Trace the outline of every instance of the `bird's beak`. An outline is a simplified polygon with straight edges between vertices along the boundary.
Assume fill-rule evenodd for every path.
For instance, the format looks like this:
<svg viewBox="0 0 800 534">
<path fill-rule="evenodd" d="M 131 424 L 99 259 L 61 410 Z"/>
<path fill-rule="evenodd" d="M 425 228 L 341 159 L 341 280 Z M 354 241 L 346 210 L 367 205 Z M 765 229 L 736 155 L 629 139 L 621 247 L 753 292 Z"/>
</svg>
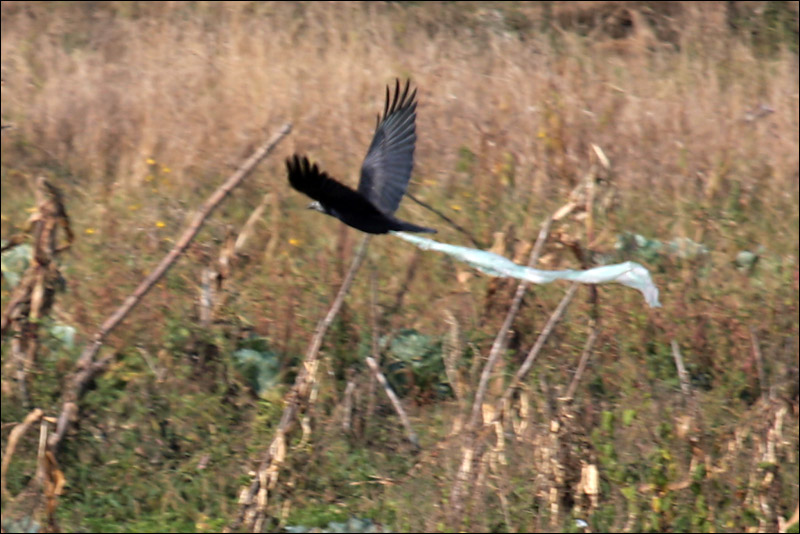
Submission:
<svg viewBox="0 0 800 534">
<path fill-rule="evenodd" d="M 318 201 L 314 201 L 307 206 L 307 209 L 310 209 L 324 213 L 324 210 L 322 206 Z"/>
</svg>

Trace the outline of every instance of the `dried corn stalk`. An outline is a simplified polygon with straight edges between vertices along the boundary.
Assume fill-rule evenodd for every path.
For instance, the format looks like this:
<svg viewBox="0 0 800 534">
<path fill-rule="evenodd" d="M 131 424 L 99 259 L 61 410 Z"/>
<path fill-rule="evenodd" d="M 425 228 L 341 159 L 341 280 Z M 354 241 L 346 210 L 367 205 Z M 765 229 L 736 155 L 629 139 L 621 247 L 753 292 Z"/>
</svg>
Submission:
<svg viewBox="0 0 800 534">
<path fill-rule="evenodd" d="M 11 374 L 15 377 L 23 403 L 29 406 L 31 402 L 28 391 L 29 372 L 34 367 L 39 344 L 39 324 L 42 318 L 48 316 L 53 305 L 56 292 L 64 288 L 64 281 L 55 260 L 58 254 L 70 247 L 74 239 L 61 191 L 42 177 L 36 179 L 36 191 L 37 205 L 36 210 L 27 222 L 24 232 L 12 237 L 4 251 L 14 247 L 30 238 L 33 240 L 32 258 L 29 267 L 14 290 L 2 316 L 0 332 L 4 335 L 9 328 L 13 330 L 11 345 L 12 358 L 8 362 L 14 368 Z M 59 242 L 58 229 L 63 229 L 66 239 L 64 243 Z"/>
</svg>

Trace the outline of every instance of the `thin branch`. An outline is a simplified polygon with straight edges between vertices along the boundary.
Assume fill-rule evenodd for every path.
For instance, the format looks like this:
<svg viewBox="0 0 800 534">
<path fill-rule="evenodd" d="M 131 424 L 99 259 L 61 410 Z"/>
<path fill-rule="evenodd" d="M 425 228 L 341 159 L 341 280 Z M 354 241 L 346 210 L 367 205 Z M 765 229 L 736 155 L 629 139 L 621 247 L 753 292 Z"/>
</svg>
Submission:
<svg viewBox="0 0 800 534">
<path fill-rule="evenodd" d="M 571 383 L 567 391 L 565 398 L 566 401 L 571 401 L 574 397 L 575 392 L 585 370 L 589 359 L 592 353 L 593 346 L 597 339 L 601 329 L 599 325 L 595 325 L 585 345 L 578 367 Z"/>
<path fill-rule="evenodd" d="M 348 369 L 348 378 L 346 388 L 344 393 L 342 427 L 343 431 L 348 432 L 352 432 L 352 422 L 353 400 L 356 384 L 352 371 L 352 369 Z"/>
<path fill-rule="evenodd" d="M 764 370 L 763 359 L 759 341 L 755 329 L 750 327 L 751 340 L 753 348 L 753 353 L 756 360 L 759 383 L 762 398 L 766 398 L 771 395 Z"/>
<path fill-rule="evenodd" d="M 469 423 L 469 427 L 474 430 L 480 420 L 481 409 L 490 376 L 498 358 L 504 347 L 512 324 L 519 310 L 524 294 L 529 282 L 523 280 L 519 283 L 513 300 L 503 324 L 500 329 L 490 350 L 488 360 L 483 370 L 477 391 L 473 402 L 472 413 Z M 552 223 L 552 217 L 548 217 L 542 227 L 538 235 L 537 240 L 529 258 L 528 267 L 533 267 L 538 261 Z"/>
<path fill-rule="evenodd" d="M 319 353 L 325 334 L 339 311 L 357 273 L 365 257 L 371 236 L 366 235 L 354 257 L 335 299 L 325 317 L 319 322 L 306 352 L 305 358 L 292 388 L 287 397 L 286 404 L 272 442 L 266 451 L 256 474 L 249 487 L 242 491 L 239 511 L 226 531 L 239 531 L 243 525 L 249 531 L 260 532 L 267 517 L 267 506 L 270 492 L 277 483 L 281 465 L 285 458 L 287 437 L 297 420 L 300 410 L 308 401 L 310 390 L 316 379 Z"/>
<path fill-rule="evenodd" d="M 351 286 L 355 276 L 366 255 L 368 245 L 370 241 L 370 235 L 365 235 L 363 240 L 342 283 L 342 285 L 332 305 L 325 317 L 317 326 L 311 342 L 307 350 L 303 368 L 297 380 L 304 379 L 311 365 L 316 363 L 324 336 L 342 306 L 345 297 Z"/>
<path fill-rule="evenodd" d="M 473 458 L 478 457 L 478 441 L 476 433 L 479 425 L 482 421 L 482 406 L 491 373 L 505 345 L 512 324 L 519 310 L 528 282 L 523 280 L 519 284 L 509 310 L 490 350 L 488 360 L 483 369 L 476 394 L 473 401 L 472 412 L 467 427 L 467 432 L 462 449 L 463 457 L 452 489 L 449 508 L 449 514 L 453 520 L 460 520 L 461 512 L 463 508 L 463 499 L 464 487 L 471 473 Z M 538 235 L 537 240 L 529 258 L 528 266 L 532 267 L 537 263 L 554 218 L 550 215 L 544 223 Z"/>
<path fill-rule="evenodd" d="M 672 351 L 675 361 L 683 395 L 688 401 L 691 397 L 691 389 L 681 353 L 677 342 L 673 339 L 671 342 Z"/>
<path fill-rule="evenodd" d="M 501 416 L 501 408 L 510 398 L 514 391 L 527 374 L 554 328 L 564 313 L 568 305 L 577 291 L 579 284 L 574 282 L 551 315 L 542 331 L 520 367 L 511 381 L 500 400 L 498 401 L 497 418 Z"/>
<path fill-rule="evenodd" d="M 377 280 L 374 266 L 370 274 L 370 301 L 371 343 L 371 351 L 373 359 L 380 365 L 380 347 L 379 338 L 380 336 L 378 314 L 377 297 Z M 371 420 L 374 413 L 376 400 L 375 389 L 376 379 L 369 380 L 367 404 L 365 422 L 365 434 L 366 432 L 366 426 Z"/>
<path fill-rule="evenodd" d="M 43 410 L 36 408 L 29 413 L 24 420 L 13 428 L 8 437 L 6 449 L 2 459 L 2 465 L 0 468 L 0 493 L 5 501 L 7 491 L 6 477 L 7 471 L 19 441 L 22 436 L 31 425 L 39 421 L 44 415 Z"/>
<path fill-rule="evenodd" d="M 400 401 L 395 393 L 391 388 L 376 362 L 373 358 L 368 356 L 366 362 L 372 371 L 374 376 L 383 387 L 386 393 L 406 430 L 407 436 L 409 441 L 415 448 L 419 448 L 419 443 L 418 438 L 412 427 L 407 415 Z"/>
<path fill-rule="evenodd" d="M 377 280 L 375 271 L 373 268 L 370 279 L 370 318 L 372 334 L 371 338 L 371 357 L 366 357 L 366 362 L 373 375 L 369 385 L 366 421 L 370 421 L 375 409 L 375 385 L 376 381 L 380 383 L 404 426 L 409 441 L 415 449 L 419 448 L 418 438 L 412 427 L 402 404 L 394 392 L 380 369 L 380 358 L 381 352 L 379 340 L 380 336 L 379 327 L 379 315 L 377 303 Z M 413 261 L 408 271 L 405 287 L 407 287 L 413 274 L 416 261 Z M 403 296 L 398 295 L 398 309 Z"/>
<path fill-rule="evenodd" d="M 142 299 L 145 295 L 168 270 L 186 249 L 197 234 L 205 220 L 221 202 L 275 147 L 291 130 L 291 124 L 286 124 L 272 138 L 260 148 L 221 186 L 209 198 L 196 213 L 192 222 L 171 250 L 153 271 L 103 324 L 82 353 L 64 396 L 62 411 L 58 419 L 56 431 L 51 434 L 48 440 L 48 447 L 55 452 L 60 444 L 68 428 L 75 419 L 69 415 L 77 410 L 76 403 L 87 383 L 83 380 L 89 379 L 103 369 L 90 370 L 97 364 L 94 360 L 107 337 Z"/>
</svg>

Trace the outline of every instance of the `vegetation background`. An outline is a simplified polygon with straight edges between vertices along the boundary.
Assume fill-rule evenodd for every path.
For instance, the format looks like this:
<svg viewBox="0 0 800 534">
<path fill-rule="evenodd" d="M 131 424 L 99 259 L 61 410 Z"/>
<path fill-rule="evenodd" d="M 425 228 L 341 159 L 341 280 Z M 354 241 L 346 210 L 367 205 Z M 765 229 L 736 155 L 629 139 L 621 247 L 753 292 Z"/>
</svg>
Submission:
<svg viewBox="0 0 800 534">
<path fill-rule="evenodd" d="M 292 437 L 270 507 L 270 530 L 330 529 L 350 519 L 350 529 L 504 531 L 767 531 L 783 528 L 798 504 L 798 3 L 572 2 L 510 3 L 390 2 L 2 2 L 2 124 L 2 233 L 4 240 L 19 232 L 35 208 L 34 181 L 40 175 L 60 189 L 76 240 L 58 260 L 64 284 L 49 315 L 38 320 L 42 342 L 22 395 L 7 332 L 2 351 L 3 531 L 38 528 L 71 531 L 217 531 L 232 523 L 240 493 L 272 438 L 304 351 L 340 285 L 361 236 L 332 219 L 304 210 L 307 199 L 288 187 L 282 160 L 297 150 L 353 186 L 389 82 L 408 77 L 419 87 L 418 140 L 411 192 L 468 230 L 479 244 L 523 263 L 545 218 L 579 195 L 587 176 L 598 179 L 591 229 L 579 210 L 554 223 L 540 266 L 559 269 L 629 258 L 647 265 L 661 291 L 662 309 L 648 309 L 639 294 L 621 286 L 581 287 L 514 398 L 500 427 L 489 425 L 460 513 L 449 513 L 472 396 L 489 348 L 506 313 L 517 283 L 487 278 L 438 254 L 420 252 L 392 237 L 373 238 L 367 260 L 324 342 L 308 435 Z M 80 416 L 57 455 L 64 491 L 46 512 L 34 494 L 39 436 L 32 430 L 14 438 L 16 453 L 8 452 L 12 433 L 34 406 L 53 418 L 77 356 L 103 321 L 167 252 L 197 206 L 261 143 L 286 121 L 294 124 L 292 135 L 216 211 L 186 254 L 106 343 L 113 360 L 80 400 Z M 490 386 L 490 400 L 502 393 L 568 286 L 558 283 L 529 288 Z M 201 321 L 201 275 L 257 208 L 262 210 L 215 301 L 211 323 Z M 420 450 L 410 445 L 391 405 L 362 361 L 375 350 L 420 439 Z M 406 199 L 400 217 L 439 228 L 438 240 L 471 246 L 470 239 L 429 211 Z M 587 338 L 598 323 L 599 335 L 572 402 L 564 398 Z M 689 390 L 682 391 L 671 342 L 686 361 Z M 3 310 L 15 290 L 4 254 Z M 599 165 L 594 144 L 609 158 L 610 168 Z"/>
</svg>

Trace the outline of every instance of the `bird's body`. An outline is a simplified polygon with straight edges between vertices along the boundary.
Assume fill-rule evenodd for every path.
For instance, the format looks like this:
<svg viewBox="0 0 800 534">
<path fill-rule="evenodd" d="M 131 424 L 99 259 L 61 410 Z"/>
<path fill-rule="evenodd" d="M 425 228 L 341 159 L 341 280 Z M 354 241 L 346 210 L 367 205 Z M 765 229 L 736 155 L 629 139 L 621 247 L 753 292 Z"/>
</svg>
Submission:
<svg viewBox="0 0 800 534">
<path fill-rule="evenodd" d="M 379 117 L 374 137 L 362 165 L 360 181 L 357 192 L 330 177 L 304 156 L 295 155 L 286 161 L 290 185 L 315 200 L 310 207 L 334 217 L 354 228 L 368 233 L 379 234 L 395 231 L 433 233 L 437 231 L 397 219 L 394 215 L 407 188 L 413 165 L 413 156 L 416 138 L 415 129 L 416 90 L 409 96 L 409 81 L 401 95 L 398 80 L 393 100 L 387 86 L 386 101 L 383 117 Z"/>
<path fill-rule="evenodd" d="M 390 231 L 403 231 L 427 233 L 435 233 L 435 230 L 419 226 L 396 218 L 381 212 L 368 203 L 357 210 L 346 210 L 340 213 L 334 209 L 326 210 L 321 204 L 317 203 L 321 209 L 319 210 L 340 220 L 346 224 L 367 233 L 380 234 Z M 317 209 L 316 205 L 311 209 Z"/>
</svg>

